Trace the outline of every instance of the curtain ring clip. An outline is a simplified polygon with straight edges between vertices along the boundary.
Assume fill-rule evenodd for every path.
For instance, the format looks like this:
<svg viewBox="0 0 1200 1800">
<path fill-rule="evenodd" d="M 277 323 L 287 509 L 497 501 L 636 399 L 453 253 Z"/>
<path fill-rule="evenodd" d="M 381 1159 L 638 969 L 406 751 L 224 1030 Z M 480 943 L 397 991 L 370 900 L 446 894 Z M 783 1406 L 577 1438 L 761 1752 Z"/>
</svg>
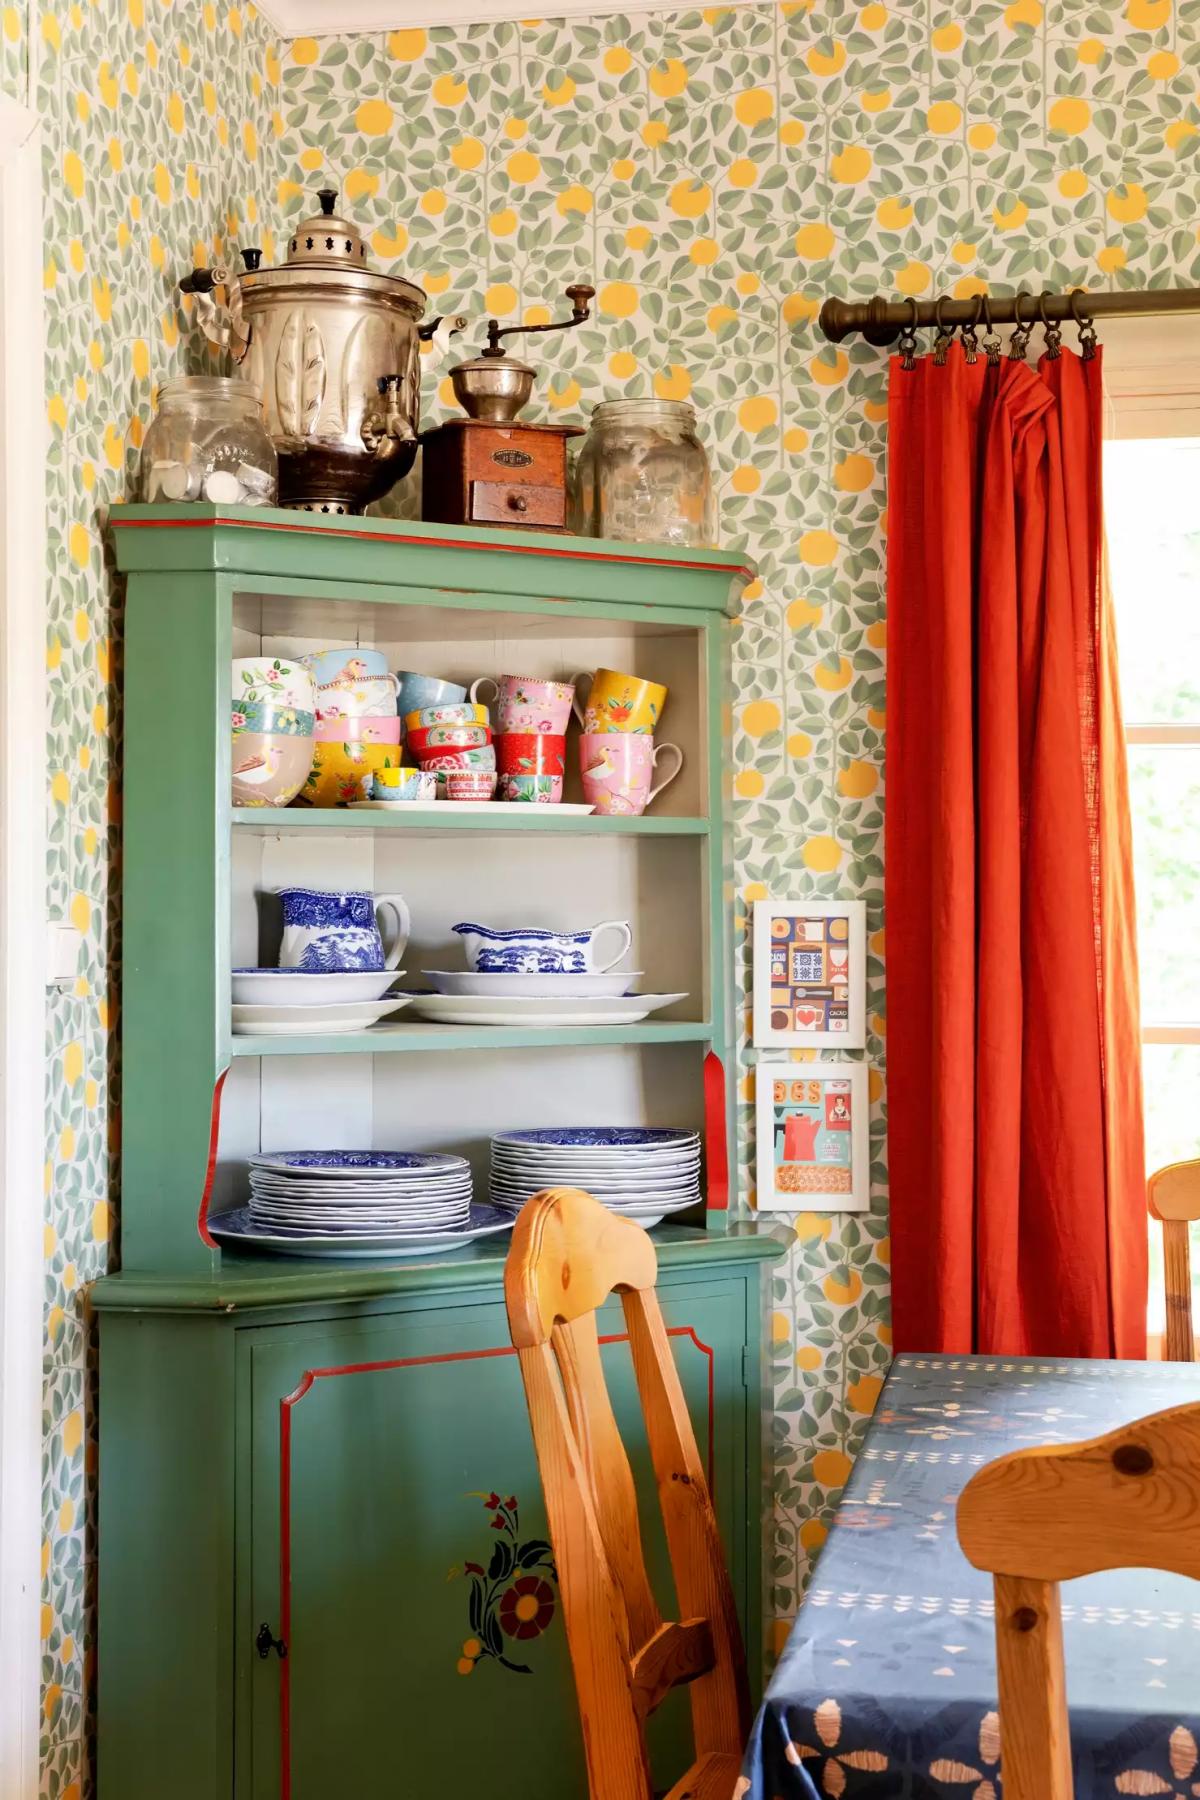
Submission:
<svg viewBox="0 0 1200 1800">
<path fill-rule="evenodd" d="M 953 323 L 947 328 L 943 322 L 942 311 L 947 302 L 947 296 L 941 295 L 935 303 L 935 316 L 936 334 L 933 349 L 933 361 L 936 366 L 944 366 L 948 350 L 956 328 Z"/>
<path fill-rule="evenodd" d="M 1079 289 L 1072 289 L 1069 298 L 1072 316 L 1078 328 L 1081 359 L 1085 361 L 1091 360 L 1096 356 L 1097 338 L 1093 317 L 1082 312 L 1082 305 Z"/>
<path fill-rule="evenodd" d="M 982 294 L 977 294 L 976 298 L 974 316 L 961 330 L 961 339 L 966 362 L 973 365 L 978 360 L 978 329 L 984 308 L 984 299 Z"/>
<path fill-rule="evenodd" d="M 983 347 L 986 353 L 989 367 L 998 367 L 1002 348 L 1002 342 L 994 327 L 991 313 L 989 297 L 985 294 L 980 296 L 981 308 L 985 323 L 985 335 L 983 339 Z"/>
<path fill-rule="evenodd" d="M 901 330 L 898 342 L 898 349 L 900 353 L 900 367 L 906 371 L 910 371 L 916 367 L 915 359 L 917 348 L 917 341 L 915 333 L 919 318 L 919 308 L 915 297 L 909 296 L 910 317 Z"/>
<path fill-rule="evenodd" d="M 1038 306 L 1040 321 L 1044 332 L 1045 352 L 1048 359 L 1055 360 L 1061 356 L 1061 326 L 1049 318 L 1046 305 L 1047 296 L 1051 294 L 1052 290 L 1044 290 L 1039 297 Z"/>
<path fill-rule="evenodd" d="M 1037 314 L 1032 316 L 1028 324 L 1022 324 L 1020 308 L 1022 299 L 1033 298 L 1024 288 L 1019 288 L 1014 296 L 1014 330 L 1010 339 L 1009 352 L 1010 360 L 1021 362 L 1025 360 L 1028 343 Z"/>
</svg>

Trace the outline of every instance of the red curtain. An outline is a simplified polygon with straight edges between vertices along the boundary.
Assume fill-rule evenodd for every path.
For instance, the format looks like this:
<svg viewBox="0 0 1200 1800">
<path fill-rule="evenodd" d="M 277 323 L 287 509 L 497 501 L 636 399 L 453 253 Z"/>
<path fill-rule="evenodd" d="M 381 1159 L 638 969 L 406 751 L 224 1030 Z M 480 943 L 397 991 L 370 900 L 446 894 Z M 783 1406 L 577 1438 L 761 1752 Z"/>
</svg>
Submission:
<svg viewBox="0 0 1200 1800">
<path fill-rule="evenodd" d="M 970 362 L 956 343 L 940 367 L 928 356 L 909 369 L 892 359 L 889 409 L 889 667 L 885 884 L 890 1172 L 895 1346 L 903 1350 L 1100 1357 L 1145 1355 L 1147 1249 L 1131 861 L 1125 769 L 1108 598 L 1102 575 L 1101 361 L 1064 352 L 1039 364 Z"/>
</svg>

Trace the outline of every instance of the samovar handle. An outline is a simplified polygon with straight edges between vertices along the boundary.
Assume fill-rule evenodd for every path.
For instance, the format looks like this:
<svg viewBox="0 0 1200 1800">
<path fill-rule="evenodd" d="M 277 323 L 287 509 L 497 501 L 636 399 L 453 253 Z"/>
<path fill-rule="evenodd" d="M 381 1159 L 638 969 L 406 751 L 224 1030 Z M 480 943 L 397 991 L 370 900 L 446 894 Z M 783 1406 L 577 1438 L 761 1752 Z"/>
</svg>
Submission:
<svg viewBox="0 0 1200 1800">
<path fill-rule="evenodd" d="M 238 365 L 247 355 L 251 337 L 251 327 L 244 321 L 239 284 L 222 265 L 214 267 L 197 267 L 178 281 L 179 290 L 194 297 L 196 317 L 207 339 L 218 348 L 228 351 Z M 213 297 L 214 291 L 218 286 L 224 286 L 231 297 L 227 306 L 219 305 Z"/>
</svg>

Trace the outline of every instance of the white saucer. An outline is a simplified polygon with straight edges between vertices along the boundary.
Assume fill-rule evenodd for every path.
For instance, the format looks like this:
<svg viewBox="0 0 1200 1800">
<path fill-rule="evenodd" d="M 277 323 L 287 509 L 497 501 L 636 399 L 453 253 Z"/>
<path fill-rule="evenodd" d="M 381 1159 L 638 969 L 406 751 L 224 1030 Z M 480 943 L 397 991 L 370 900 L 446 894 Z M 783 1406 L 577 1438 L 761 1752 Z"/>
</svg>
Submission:
<svg viewBox="0 0 1200 1800">
<path fill-rule="evenodd" d="M 641 979 L 642 971 L 574 974 L 458 971 L 452 972 L 425 969 L 420 972 L 435 988 L 439 995 L 497 998 L 540 998 L 621 997 L 627 995 L 631 986 Z"/>
<path fill-rule="evenodd" d="M 662 995 L 644 995 L 604 998 L 495 998 L 442 995 L 412 995 L 413 1016 L 442 1024 L 546 1027 L 621 1025 L 638 1023 L 652 1013 L 688 997 L 685 993 Z"/>
<path fill-rule="evenodd" d="M 346 1002 L 321 1005 L 233 1005 L 232 1010 L 232 1030 L 235 1035 L 288 1036 L 361 1031 L 373 1025 L 386 1016 L 409 1004 L 409 996 L 396 995 L 368 1002 Z"/>
</svg>

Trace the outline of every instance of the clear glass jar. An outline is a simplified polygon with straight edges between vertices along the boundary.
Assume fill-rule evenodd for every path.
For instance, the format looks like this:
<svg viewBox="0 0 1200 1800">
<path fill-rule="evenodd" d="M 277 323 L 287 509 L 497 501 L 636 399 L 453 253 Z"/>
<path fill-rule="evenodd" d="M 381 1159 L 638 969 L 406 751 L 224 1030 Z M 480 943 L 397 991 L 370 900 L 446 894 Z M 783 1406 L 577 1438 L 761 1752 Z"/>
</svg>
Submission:
<svg viewBox="0 0 1200 1800">
<path fill-rule="evenodd" d="M 205 501 L 226 505 L 274 506 L 278 499 L 278 467 L 276 450 L 264 424 L 263 406 L 257 391 L 243 380 L 225 377 L 194 376 L 170 379 L 160 386 L 157 412 L 143 443 L 140 462 L 140 494 L 144 502 L 156 504 Z"/>
<path fill-rule="evenodd" d="M 658 400 L 605 401 L 596 407 L 576 468 L 576 528 L 581 534 L 617 540 L 696 547 L 715 544 L 716 534 L 714 497 L 707 455 L 697 435 L 695 409 L 689 403 Z"/>
</svg>

